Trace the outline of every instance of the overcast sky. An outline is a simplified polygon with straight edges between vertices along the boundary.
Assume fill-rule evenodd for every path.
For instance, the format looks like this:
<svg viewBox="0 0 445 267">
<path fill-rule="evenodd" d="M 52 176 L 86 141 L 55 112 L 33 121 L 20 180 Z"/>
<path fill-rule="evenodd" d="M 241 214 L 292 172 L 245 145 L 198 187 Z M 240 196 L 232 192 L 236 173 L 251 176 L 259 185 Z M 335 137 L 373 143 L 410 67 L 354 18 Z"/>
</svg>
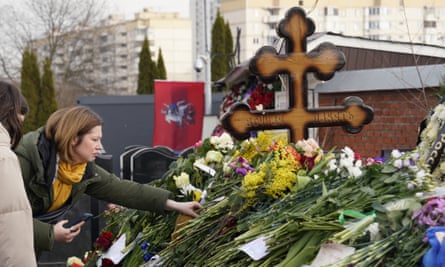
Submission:
<svg viewBox="0 0 445 267">
<path fill-rule="evenodd" d="M 182 16 L 189 16 L 189 0 L 108 0 L 111 10 L 114 14 L 123 14 L 122 10 L 126 12 L 124 15 L 128 18 L 132 18 L 135 12 L 140 12 L 145 7 L 152 7 L 156 11 L 169 11 L 180 12 Z"/>
<path fill-rule="evenodd" d="M 145 7 L 152 7 L 156 11 L 168 11 L 179 12 L 183 16 L 189 16 L 189 0 L 106 0 L 108 4 L 111 14 L 125 15 L 126 18 L 133 18 L 134 14 L 141 11 Z M 22 0 L 0 0 L 0 7 L 6 5 L 17 6 Z"/>
<path fill-rule="evenodd" d="M 189 17 L 189 10 L 190 0 L 103 0 L 107 2 L 107 10 L 102 11 L 104 18 L 110 14 L 124 16 L 128 19 L 133 19 L 135 13 L 140 12 L 145 8 L 152 8 L 154 11 L 179 12 L 181 17 Z M 11 38 L 0 38 L 0 54 L 4 56 L 11 65 L 19 65 L 21 60 L 16 50 L 17 48 Z M 11 10 L 22 11 L 23 5 L 23 0 L 0 0 L 0 19 L 9 17 L 5 15 L 11 15 Z M 0 34 L 5 36 L 4 29 L 4 24 L 0 24 Z M 33 32 L 34 36 L 38 36 L 38 32 Z M 0 76 L 2 76 L 2 72 L 0 69 Z M 46 0 L 38 0 L 41 1 L 48 1 Z M 69 0 L 61 0 L 64 1 L 71 1 Z M 21 19 L 18 17 L 14 19 Z"/>
</svg>

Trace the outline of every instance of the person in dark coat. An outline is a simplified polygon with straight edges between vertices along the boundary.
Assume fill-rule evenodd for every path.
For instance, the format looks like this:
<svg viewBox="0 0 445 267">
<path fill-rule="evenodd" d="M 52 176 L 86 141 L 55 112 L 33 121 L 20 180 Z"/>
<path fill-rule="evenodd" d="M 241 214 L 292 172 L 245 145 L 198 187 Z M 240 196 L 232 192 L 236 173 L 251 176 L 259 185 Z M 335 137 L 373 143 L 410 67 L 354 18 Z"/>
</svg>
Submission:
<svg viewBox="0 0 445 267">
<path fill-rule="evenodd" d="M 103 149 L 101 142 L 103 122 L 99 115 L 86 106 L 77 106 L 56 111 L 49 117 L 45 126 L 24 135 L 23 140 L 15 151 L 19 158 L 28 197 L 32 207 L 34 222 L 34 235 L 36 254 L 39 255 L 41 251 L 53 249 L 54 241 L 69 243 L 80 233 L 84 221 L 68 229 L 63 227 L 68 221 L 63 219 L 63 214 L 77 202 L 84 193 L 101 200 L 134 209 L 150 211 L 162 214 L 168 211 L 176 211 L 194 217 L 198 216 L 198 210 L 203 208 L 198 202 L 174 202 L 172 193 L 166 190 L 148 185 L 121 179 L 97 165 L 93 162 Z"/>
</svg>

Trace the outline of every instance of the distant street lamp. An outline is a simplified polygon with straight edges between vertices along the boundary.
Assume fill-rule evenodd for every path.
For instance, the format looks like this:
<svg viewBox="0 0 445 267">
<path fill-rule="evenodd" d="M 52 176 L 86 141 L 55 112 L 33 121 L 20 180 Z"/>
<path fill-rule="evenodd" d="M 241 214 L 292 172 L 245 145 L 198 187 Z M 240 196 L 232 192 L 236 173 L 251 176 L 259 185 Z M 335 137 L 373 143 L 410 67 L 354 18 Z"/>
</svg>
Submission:
<svg viewBox="0 0 445 267">
<path fill-rule="evenodd" d="M 211 115 L 212 111 L 212 92 L 211 69 L 211 13 L 212 15 L 211 8 L 214 4 L 214 0 L 199 0 L 199 6 L 203 8 L 200 9 L 201 12 L 198 17 L 202 19 L 203 17 L 202 26 L 203 34 L 199 36 L 203 39 L 200 40 L 204 46 L 199 49 L 197 57 L 194 66 L 195 71 L 199 72 L 204 71 L 205 95 L 205 115 Z"/>
<path fill-rule="evenodd" d="M 204 56 L 205 55 L 198 55 L 194 65 L 194 69 L 198 72 L 200 72 L 204 70 L 205 79 L 204 80 L 205 85 L 204 89 L 205 97 L 205 115 L 210 115 L 212 111 L 212 104 L 211 73 L 211 63 L 210 59 L 208 55 Z"/>
</svg>

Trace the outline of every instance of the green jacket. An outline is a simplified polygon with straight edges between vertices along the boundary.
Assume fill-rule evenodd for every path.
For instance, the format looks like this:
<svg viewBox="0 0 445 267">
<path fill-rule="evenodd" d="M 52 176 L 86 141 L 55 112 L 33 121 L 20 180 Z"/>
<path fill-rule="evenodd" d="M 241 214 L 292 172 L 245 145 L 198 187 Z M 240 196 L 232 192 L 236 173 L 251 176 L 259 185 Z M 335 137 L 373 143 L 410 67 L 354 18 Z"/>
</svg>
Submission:
<svg viewBox="0 0 445 267">
<path fill-rule="evenodd" d="M 52 184 L 56 171 L 56 153 L 55 144 L 47 139 L 44 134 L 44 128 L 42 127 L 37 130 L 24 135 L 22 142 L 15 150 L 20 162 L 22 173 L 27 194 L 32 208 L 34 220 L 34 237 L 35 247 L 37 254 L 44 250 L 51 250 L 54 243 L 53 229 L 52 224 L 41 221 L 36 218 L 45 214 L 52 203 L 53 197 Z M 71 196 L 71 206 L 75 205 L 84 193 L 101 200 L 134 209 L 152 211 L 161 214 L 165 212 L 164 208 L 166 200 L 172 196 L 171 192 L 160 188 L 156 188 L 145 184 L 140 184 L 127 180 L 123 180 L 113 174 L 108 172 L 92 162 L 88 164 L 81 182 L 73 185 Z"/>
</svg>

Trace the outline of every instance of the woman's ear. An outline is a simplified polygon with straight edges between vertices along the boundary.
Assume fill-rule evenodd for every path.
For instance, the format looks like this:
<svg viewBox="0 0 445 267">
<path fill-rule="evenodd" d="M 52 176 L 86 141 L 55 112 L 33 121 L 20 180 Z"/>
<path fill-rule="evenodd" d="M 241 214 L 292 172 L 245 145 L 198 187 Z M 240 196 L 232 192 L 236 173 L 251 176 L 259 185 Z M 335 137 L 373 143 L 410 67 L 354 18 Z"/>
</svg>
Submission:
<svg viewBox="0 0 445 267">
<path fill-rule="evenodd" d="M 77 144 L 78 144 L 79 138 L 77 135 L 76 137 L 74 137 L 71 141 L 71 145 L 74 146 Z"/>
</svg>

